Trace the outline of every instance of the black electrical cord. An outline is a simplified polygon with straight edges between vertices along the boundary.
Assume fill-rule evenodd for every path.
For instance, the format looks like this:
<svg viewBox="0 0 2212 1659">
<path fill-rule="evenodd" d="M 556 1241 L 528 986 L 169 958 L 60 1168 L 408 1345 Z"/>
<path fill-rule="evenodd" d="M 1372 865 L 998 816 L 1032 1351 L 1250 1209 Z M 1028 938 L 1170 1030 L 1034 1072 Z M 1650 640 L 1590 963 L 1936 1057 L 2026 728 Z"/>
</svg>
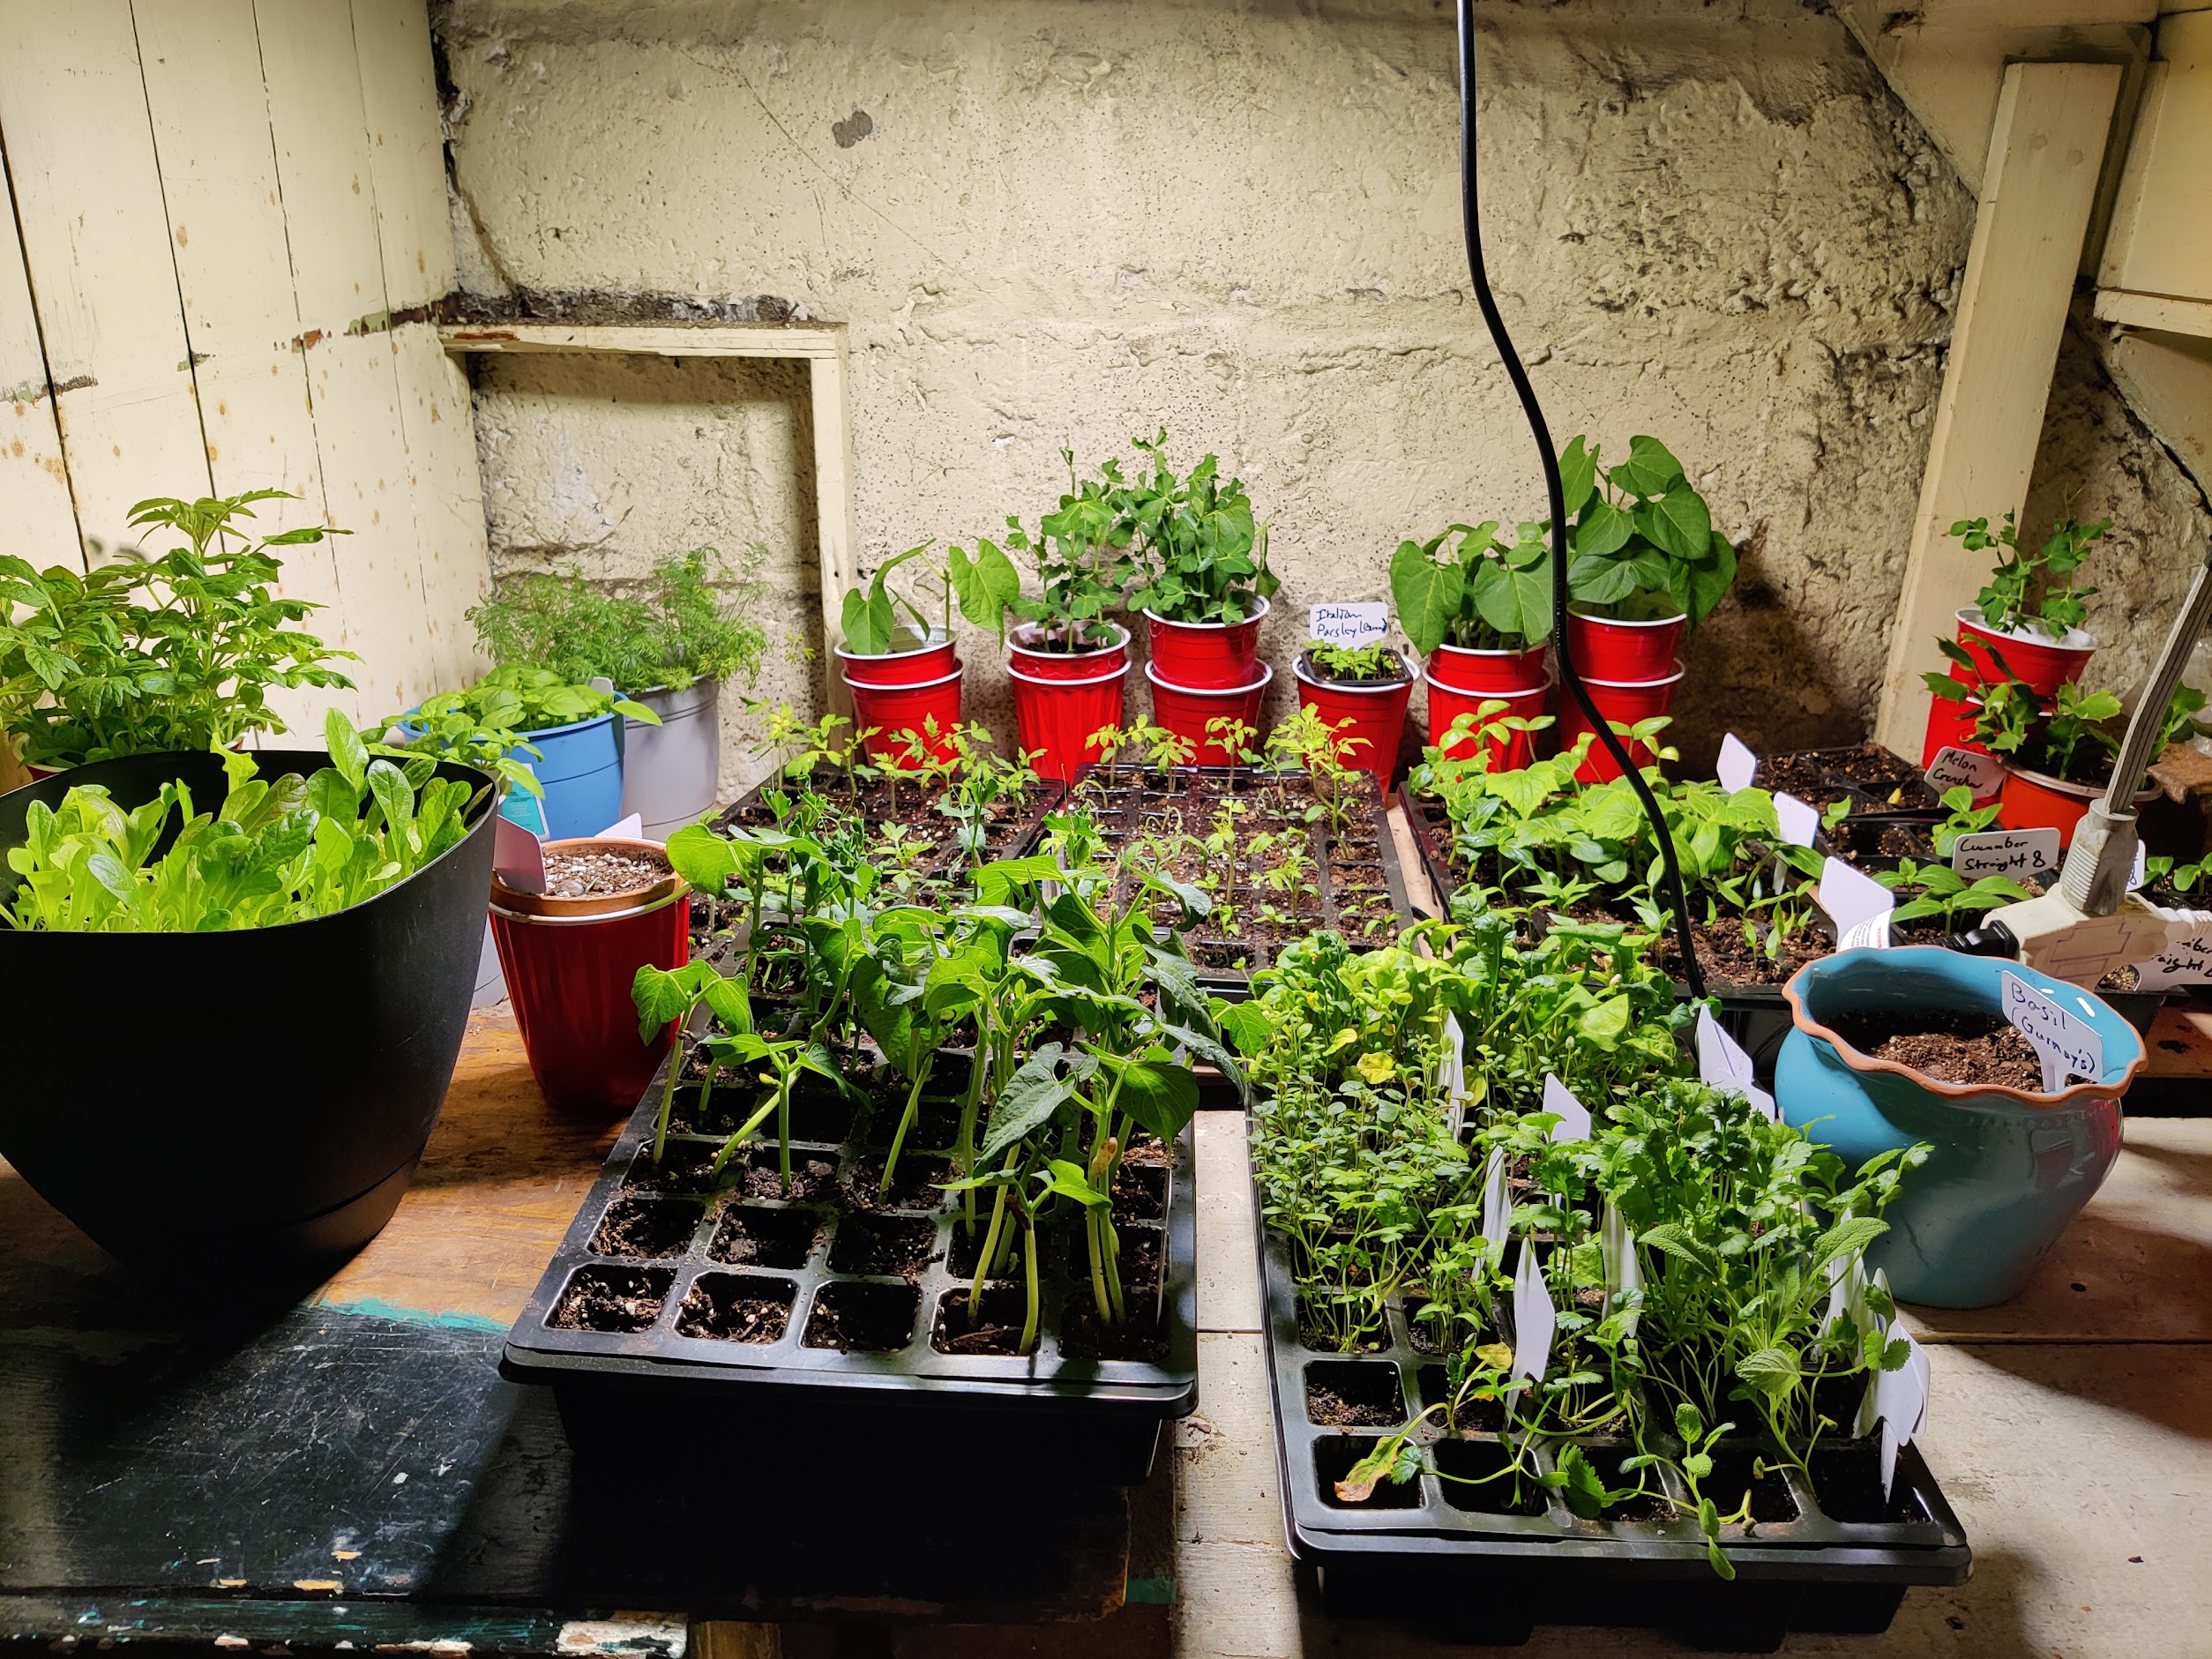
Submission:
<svg viewBox="0 0 2212 1659">
<path fill-rule="evenodd" d="M 1474 29 L 1470 0 L 1457 0 L 1463 218 L 1470 273 L 1477 303 L 1524 411 L 1541 460 L 1549 498 L 1552 545 L 1553 640 L 1560 676 L 1580 705 L 1592 728 L 1631 784 L 1653 827 L 1660 853 L 1678 938 L 1683 976 L 1693 998 L 1701 999 L 1706 993 L 1693 940 L 1688 906 L 1672 839 L 1658 803 L 1618 735 L 1599 714 L 1571 658 L 1566 630 L 1569 554 L 1563 485 L 1554 444 L 1526 370 L 1512 342 L 1488 281 L 1480 235 L 1476 178 Z"/>
</svg>

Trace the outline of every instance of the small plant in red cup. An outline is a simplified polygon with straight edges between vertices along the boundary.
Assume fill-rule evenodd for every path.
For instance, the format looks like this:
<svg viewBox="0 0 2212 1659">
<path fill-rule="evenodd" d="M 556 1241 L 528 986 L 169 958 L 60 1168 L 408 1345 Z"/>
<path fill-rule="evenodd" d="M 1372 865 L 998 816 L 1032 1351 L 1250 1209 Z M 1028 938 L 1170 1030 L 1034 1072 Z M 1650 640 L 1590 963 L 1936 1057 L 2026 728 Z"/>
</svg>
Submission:
<svg viewBox="0 0 2212 1659">
<path fill-rule="evenodd" d="M 845 682 L 852 692 L 856 724 L 885 735 L 931 728 L 946 731 L 960 722 L 963 667 L 956 654 L 953 620 L 954 599 L 970 623 L 996 631 L 1001 626 L 1006 592 L 1019 581 L 1005 555 L 986 543 L 972 561 L 961 548 L 949 549 L 944 564 L 925 573 L 924 583 L 935 590 L 938 617 L 926 613 L 911 598 L 889 588 L 890 572 L 927 553 L 933 541 L 900 552 L 878 566 L 868 584 L 846 592 L 841 616 L 842 643 L 835 648 Z M 900 746 L 881 735 L 871 739 L 871 751 L 878 759 L 898 764 Z"/>
<path fill-rule="evenodd" d="M 1588 678 L 1619 684 L 1656 682 L 1671 674 L 1684 633 L 1701 622 L 1721 602 L 1734 580 L 1737 560 L 1734 543 L 1714 527 L 1709 506 L 1688 481 L 1680 462 L 1655 437 L 1632 437 L 1627 460 L 1610 468 L 1601 467 L 1599 447 L 1579 435 L 1559 456 L 1566 510 L 1573 520 L 1568 641 L 1576 669 Z"/>
<path fill-rule="evenodd" d="M 1106 473 L 1117 485 L 1110 495 L 1118 512 L 1118 534 L 1125 532 L 1135 585 L 1127 602 L 1148 618 L 1153 679 L 1186 691 L 1212 691 L 1251 687 L 1261 677 L 1257 649 L 1259 629 L 1280 582 L 1267 565 L 1267 528 L 1259 522 L 1241 480 L 1220 478 L 1218 457 L 1207 453 L 1184 477 L 1175 471 L 1166 457 L 1167 433 L 1162 427 L 1153 440 L 1132 440 L 1151 460 L 1150 475 L 1123 484 L 1110 462 Z"/>
<path fill-rule="evenodd" d="M 2043 697 L 2054 697 L 2060 684 L 2078 678 L 2096 646 L 2096 638 L 2082 628 L 2095 587 L 2077 586 L 2081 567 L 2111 522 L 2108 518 L 2086 526 L 2067 512 L 2037 549 L 2022 549 L 2018 542 L 2014 513 L 2006 512 L 2001 527 L 1992 532 L 1985 517 L 1954 521 L 1948 533 L 1969 551 L 1998 550 L 1999 561 L 1974 605 L 1957 611 L 1957 648 L 1944 651 L 1953 664 L 1950 676 L 1970 686 L 2016 677 Z"/>
<path fill-rule="evenodd" d="M 1341 646 L 1312 641 L 1293 665 L 1301 706 L 1312 709 L 1323 722 L 1358 746 L 1358 757 L 1347 763 L 1371 772 L 1386 784 L 1394 766 L 1414 677 L 1399 652 L 1381 643 L 1361 646 Z"/>
<path fill-rule="evenodd" d="M 1402 541 L 1391 561 L 1390 579 L 1400 624 L 1415 650 L 1426 658 L 1431 682 L 1467 694 L 1520 695 L 1546 684 L 1544 661 L 1551 624 L 1551 579 L 1547 525 L 1523 521 L 1510 545 L 1497 538 L 1497 520 L 1471 527 L 1455 524 L 1425 542 Z"/>
</svg>

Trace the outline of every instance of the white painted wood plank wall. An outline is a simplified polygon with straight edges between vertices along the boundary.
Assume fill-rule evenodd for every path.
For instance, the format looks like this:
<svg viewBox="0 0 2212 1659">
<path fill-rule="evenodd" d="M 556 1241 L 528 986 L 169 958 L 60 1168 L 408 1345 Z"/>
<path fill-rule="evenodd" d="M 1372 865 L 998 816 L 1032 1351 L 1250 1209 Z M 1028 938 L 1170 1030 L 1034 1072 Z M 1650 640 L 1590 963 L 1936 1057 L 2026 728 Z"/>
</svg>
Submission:
<svg viewBox="0 0 2212 1659">
<path fill-rule="evenodd" d="M 0 259 L 0 508 L 33 563 L 79 562 L 122 542 L 128 504 L 147 496 L 283 488 L 302 498 L 260 510 L 268 528 L 318 521 L 353 534 L 289 553 L 285 591 L 329 607 L 310 627 L 360 654 L 358 693 L 337 699 L 355 715 L 388 714 L 479 669 L 463 612 L 486 581 L 484 527 L 467 383 L 425 320 L 393 323 L 451 289 L 441 135 L 423 0 L 0 0 L 0 136 L 15 194 Z M 280 707 L 310 733 L 325 694 L 306 692 Z"/>
</svg>

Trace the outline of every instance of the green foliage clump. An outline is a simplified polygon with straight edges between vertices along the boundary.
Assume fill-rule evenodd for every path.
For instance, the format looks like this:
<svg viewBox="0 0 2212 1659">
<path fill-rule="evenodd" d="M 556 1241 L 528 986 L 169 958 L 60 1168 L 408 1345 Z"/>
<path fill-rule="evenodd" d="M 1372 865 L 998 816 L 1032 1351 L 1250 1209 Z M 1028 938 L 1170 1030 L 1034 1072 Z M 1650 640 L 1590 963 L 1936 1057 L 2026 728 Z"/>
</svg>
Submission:
<svg viewBox="0 0 2212 1659">
<path fill-rule="evenodd" d="M 766 551 L 756 545 L 740 564 L 708 546 L 661 558 L 634 593 L 614 593 L 585 579 L 579 572 L 519 573 L 503 579 L 491 596 L 466 612 L 484 652 L 501 668 L 539 668 L 570 684 L 604 676 L 623 691 L 685 690 L 701 678 L 716 682 L 742 673 L 750 685 L 756 680 L 766 648 L 766 631 L 749 613 L 762 592 L 756 575 Z"/>
</svg>

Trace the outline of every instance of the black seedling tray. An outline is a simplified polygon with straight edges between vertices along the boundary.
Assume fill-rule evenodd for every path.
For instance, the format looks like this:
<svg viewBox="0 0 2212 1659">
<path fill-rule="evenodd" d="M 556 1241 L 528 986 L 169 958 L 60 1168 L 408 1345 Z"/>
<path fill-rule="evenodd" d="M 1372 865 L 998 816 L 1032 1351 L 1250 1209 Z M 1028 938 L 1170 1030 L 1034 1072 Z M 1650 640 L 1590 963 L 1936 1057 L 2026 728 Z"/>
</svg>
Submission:
<svg viewBox="0 0 2212 1659">
<path fill-rule="evenodd" d="M 1377 947 L 1394 939 L 1396 929 L 1416 919 L 1387 818 L 1386 799 L 1370 773 L 1356 771 L 1348 785 L 1364 796 L 1356 807 L 1356 821 L 1376 845 L 1374 853 L 1338 844 L 1326 818 L 1297 826 L 1307 832 L 1316 866 L 1317 902 L 1300 919 L 1312 931 L 1334 929 L 1355 949 Z M 1090 806 L 1109 850 L 1117 854 L 1146 830 L 1146 814 L 1175 805 L 1185 784 L 1229 785 L 1236 794 L 1263 799 L 1280 776 L 1301 794 L 1308 788 L 1306 773 L 1279 774 L 1240 768 L 1175 767 L 1173 788 L 1162 789 L 1156 770 L 1122 766 L 1116 785 L 1096 766 L 1087 769 L 1070 791 L 1070 804 Z M 1207 989 L 1232 998 L 1248 990 L 1252 973 L 1271 962 L 1279 945 L 1212 938 L 1201 932 L 1186 937 L 1186 948 Z M 1346 877 L 1363 878 L 1370 893 L 1379 875 L 1395 923 L 1385 935 L 1366 934 L 1345 922 L 1342 906 L 1351 892 Z M 1204 821 L 1184 826 L 1188 833 L 1203 833 Z"/>
<path fill-rule="evenodd" d="M 1057 809 L 1065 795 L 1065 786 L 1051 779 L 1030 784 L 1022 800 L 986 832 L 986 857 L 993 860 L 1022 857 L 1036 848 L 1045 815 Z M 773 829 L 779 826 L 764 796 L 776 789 L 795 799 L 804 784 L 771 775 L 747 792 L 714 820 L 715 828 Z M 826 768 L 817 768 L 805 782 L 844 815 L 854 812 L 872 827 L 887 821 L 870 809 L 885 803 L 886 797 L 878 780 L 863 785 L 856 804 L 848 802 L 842 775 Z M 931 859 L 919 869 L 923 875 L 943 878 L 956 874 L 968 860 L 953 836 L 954 820 L 945 817 L 934 829 L 941 842 Z M 917 800 L 923 799 L 923 785 L 915 778 L 900 786 Z M 933 806 L 944 791 L 929 796 L 932 809 L 922 815 L 926 822 L 938 817 Z"/>
<path fill-rule="evenodd" d="M 1971 1555 L 1959 1523 L 1916 1449 L 1902 1447 L 1888 1501 L 1880 1495 L 1875 1442 L 1837 1440 L 1814 1452 L 1817 1488 L 1791 1471 L 1770 1472 L 1756 1488 L 1752 1522 L 1723 1528 L 1722 1543 L 1738 1575 L 1730 1582 L 1715 1575 L 1685 1494 L 1664 1481 L 1679 1513 L 1672 1519 L 1581 1521 L 1555 1495 L 1528 1488 L 1513 1502 L 1510 1477 L 1481 1487 L 1439 1478 L 1438 1468 L 1477 1477 L 1504 1466 L 1507 1455 L 1499 1433 L 1422 1428 L 1423 1473 L 1403 1487 L 1380 1483 L 1366 1504 L 1341 1503 L 1333 1486 L 1381 1437 L 1415 1416 L 1442 1382 L 1443 1356 L 1416 1347 L 1403 1307 L 1393 1297 L 1379 1346 L 1353 1356 L 1316 1351 L 1302 1344 L 1286 1241 L 1261 1226 L 1258 1232 L 1285 1536 L 1293 1555 L 1316 1571 L 1325 1607 L 1333 1614 L 1376 1615 L 1443 1625 L 1461 1640 L 1517 1645 L 1536 1623 L 1655 1626 L 1683 1630 L 1698 1647 L 1736 1651 L 1773 1651 L 1790 1630 L 1885 1631 L 1909 1586 L 1963 1583 Z M 1307 1382 L 1396 1415 L 1392 1425 L 1349 1430 L 1310 1421 Z M 1731 1461 L 1747 1486 L 1759 1443 L 1746 1439 L 1715 1447 L 1720 1468 L 1705 1490 L 1732 1510 L 1743 1494 L 1725 1489 Z M 1581 1441 L 1595 1461 L 1633 1450 L 1630 1443 L 1594 1437 Z M 1540 1469 L 1551 1468 L 1552 1452 L 1541 1444 L 1533 1454 Z"/>
<path fill-rule="evenodd" d="M 939 1156 L 950 1102 L 929 1101 L 903 1151 L 889 1205 L 873 1206 L 874 1181 L 856 1177 L 889 1143 L 905 1095 L 876 1089 L 855 1110 L 826 1087 L 794 1094 L 792 1160 L 804 1190 L 779 1198 L 773 1125 L 711 1184 L 703 1171 L 725 1134 L 670 1133 L 663 1173 L 650 1160 L 661 1086 L 656 1081 L 625 1127 L 507 1341 L 500 1369 L 510 1380 L 551 1385 L 572 1447 L 593 1457 L 650 1455 L 655 1422 L 682 1423 L 685 1440 L 659 1446 L 689 1459 L 726 1446 L 751 1461 L 843 1461 L 864 1478 L 898 1478 L 915 1459 L 941 1474 L 966 1446 L 988 1446 L 1001 1467 L 1050 1466 L 1070 1480 L 1129 1485 L 1147 1478 L 1166 1424 L 1196 1407 L 1194 1140 L 1187 1127 L 1165 1162 L 1126 1167 L 1125 1178 L 1149 1190 L 1157 1222 L 1117 1211 L 1131 1311 L 1153 1296 L 1164 1350 L 1157 1361 L 1088 1358 L 1078 1350 L 1090 1283 L 1079 1228 L 1041 1233 L 1042 1317 L 1037 1350 L 1027 1357 L 948 1352 L 936 1345 L 948 1292 L 965 1297 L 969 1279 L 947 1267 L 960 1237 L 958 1206 L 929 1184 L 948 1178 Z M 568 1329 L 549 1322 L 568 1297 L 595 1288 L 630 1298 L 631 1330 Z M 756 1321 L 760 1341 L 690 1333 L 700 1318 Z M 757 1096 L 726 1074 L 708 1105 L 715 1117 Z M 827 1321 L 841 1317 L 873 1345 L 821 1346 Z M 1141 1285 L 1128 1264 L 1147 1244 L 1159 1254 L 1157 1291 Z M 1017 1276 L 985 1286 L 986 1318 L 1006 1295 L 1022 1296 Z M 910 1252 L 896 1272 L 874 1272 L 889 1259 L 874 1250 Z M 676 1090 L 676 1120 L 695 1130 L 684 1115 L 693 1087 Z M 602 1236 L 613 1210 L 628 1236 Z M 865 1086 L 873 1077 L 856 1064 L 848 1074 Z M 848 1181 L 868 1201 L 848 1203 Z"/>
<path fill-rule="evenodd" d="M 1773 789 L 1776 786 L 1769 781 L 1770 770 L 1782 762 L 1808 761 L 1818 768 L 1827 788 L 1844 789 L 1853 803 L 1851 816 L 1865 815 L 1904 818 L 1917 822 L 1939 821 L 1947 815 L 1935 791 L 1926 781 L 1921 770 L 1879 744 L 1870 741 L 1857 744 L 1802 751 L 1760 758 L 1753 781 L 1758 787 Z M 1885 770 L 1891 775 L 1882 787 L 1853 780 L 1849 770 L 1853 760 Z"/>
</svg>

